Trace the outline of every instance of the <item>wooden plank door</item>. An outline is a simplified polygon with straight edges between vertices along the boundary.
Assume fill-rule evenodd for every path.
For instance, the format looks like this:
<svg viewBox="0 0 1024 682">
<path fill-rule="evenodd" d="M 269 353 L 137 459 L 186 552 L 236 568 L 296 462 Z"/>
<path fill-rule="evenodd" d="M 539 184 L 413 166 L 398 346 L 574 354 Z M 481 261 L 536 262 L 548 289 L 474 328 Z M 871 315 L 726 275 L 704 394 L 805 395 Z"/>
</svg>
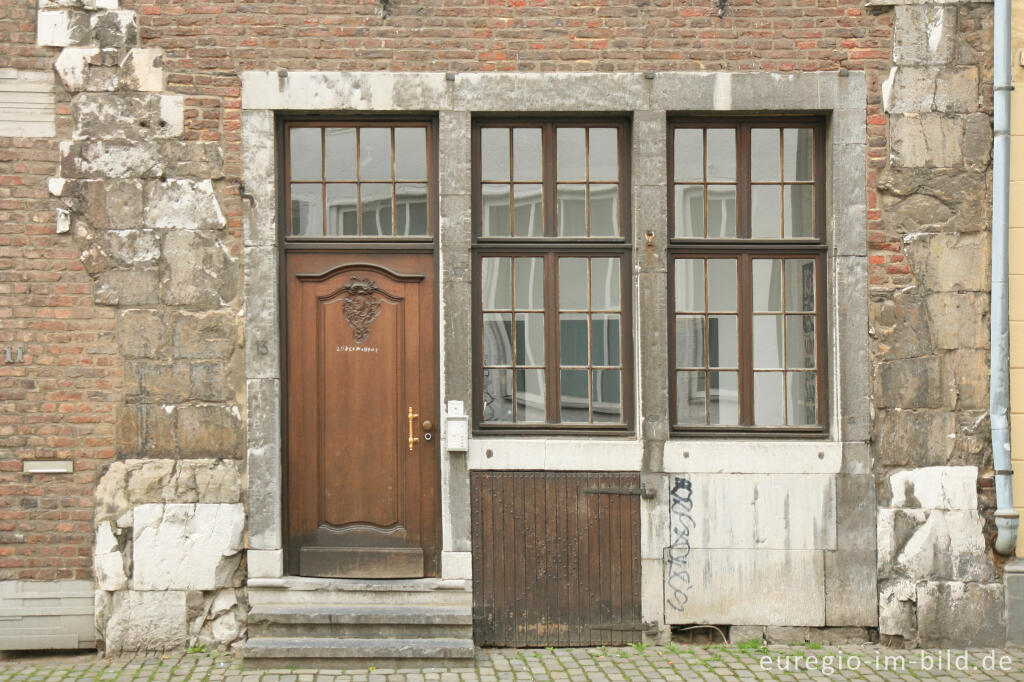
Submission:
<svg viewBox="0 0 1024 682">
<path fill-rule="evenodd" d="M 436 387 L 434 262 L 432 254 L 288 252 L 286 257 L 287 487 L 288 569 L 298 575 L 353 578 L 410 578 L 438 575 L 439 473 L 436 452 Z"/>
<path fill-rule="evenodd" d="M 521 647 L 620 645 L 641 640 L 643 629 L 640 593 L 640 482 L 638 473 L 480 471 L 471 473 L 473 564 L 474 640 L 478 645 Z"/>
</svg>

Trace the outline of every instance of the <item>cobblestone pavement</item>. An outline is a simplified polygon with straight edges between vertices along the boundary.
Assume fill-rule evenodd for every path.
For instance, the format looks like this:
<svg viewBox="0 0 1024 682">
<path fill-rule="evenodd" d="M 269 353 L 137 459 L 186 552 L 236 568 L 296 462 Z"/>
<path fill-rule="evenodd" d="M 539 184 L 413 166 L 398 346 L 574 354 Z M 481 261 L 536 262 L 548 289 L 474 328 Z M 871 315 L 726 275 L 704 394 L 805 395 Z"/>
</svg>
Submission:
<svg viewBox="0 0 1024 682">
<path fill-rule="evenodd" d="M 0 654 L 0 682 L 79 680 L 176 682 L 180 680 L 207 680 L 221 682 L 317 682 L 354 681 L 376 682 L 434 680 L 457 682 L 463 680 L 742 680 L 765 679 L 786 680 L 819 679 L 893 680 L 902 679 L 952 680 L 1024 680 L 1024 649 L 980 650 L 896 650 L 872 646 L 826 647 L 810 644 L 760 648 L 755 641 L 732 646 L 693 646 L 679 645 L 614 648 L 569 649 L 479 649 L 474 666 L 392 670 L 366 668 L 341 670 L 309 669 L 243 670 L 239 656 L 203 652 L 106 658 L 91 654 L 42 655 L 27 653 Z"/>
</svg>

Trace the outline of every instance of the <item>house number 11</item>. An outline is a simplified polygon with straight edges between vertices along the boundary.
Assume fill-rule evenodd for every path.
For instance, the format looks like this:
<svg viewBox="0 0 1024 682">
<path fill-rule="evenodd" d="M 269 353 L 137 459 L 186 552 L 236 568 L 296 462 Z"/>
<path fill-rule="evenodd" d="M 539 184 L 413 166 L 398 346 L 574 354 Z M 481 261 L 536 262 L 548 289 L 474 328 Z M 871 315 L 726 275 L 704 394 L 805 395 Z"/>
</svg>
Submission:
<svg viewBox="0 0 1024 682">
<path fill-rule="evenodd" d="M 9 346 L 4 347 L 5 353 L 5 361 L 7 364 L 23 362 L 23 347 L 17 347 L 13 348 Z"/>
</svg>

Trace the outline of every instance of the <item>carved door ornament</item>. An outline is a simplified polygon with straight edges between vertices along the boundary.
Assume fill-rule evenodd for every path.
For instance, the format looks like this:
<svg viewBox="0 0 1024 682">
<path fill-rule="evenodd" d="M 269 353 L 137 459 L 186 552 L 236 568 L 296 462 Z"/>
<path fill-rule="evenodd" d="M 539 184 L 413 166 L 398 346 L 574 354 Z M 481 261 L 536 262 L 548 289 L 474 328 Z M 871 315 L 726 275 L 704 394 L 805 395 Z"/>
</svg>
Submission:
<svg viewBox="0 0 1024 682">
<path fill-rule="evenodd" d="M 346 320 L 354 332 L 354 339 L 357 344 L 363 344 L 368 338 L 371 324 L 378 316 L 382 305 L 375 295 L 382 293 L 373 280 L 354 277 L 340 290 L 347 295 L 343 300 L 343 312 Z"/>
</svg>

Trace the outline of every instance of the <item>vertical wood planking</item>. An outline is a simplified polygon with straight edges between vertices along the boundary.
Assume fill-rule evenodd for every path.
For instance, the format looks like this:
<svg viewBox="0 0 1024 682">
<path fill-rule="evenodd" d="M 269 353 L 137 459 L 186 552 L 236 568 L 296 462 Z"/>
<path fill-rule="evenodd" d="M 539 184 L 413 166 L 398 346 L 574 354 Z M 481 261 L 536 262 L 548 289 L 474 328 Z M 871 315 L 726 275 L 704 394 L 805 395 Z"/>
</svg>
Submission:
<svg viewBox="0 0 1024 682">
<path fill-rule="evenodd" d="M 472 472 L 474 619 L 476 641 L 483 646 L 589 646 L 637 641 L 641 637 L 639 496 L 627 492 L 639 489 L 639 477 L 636 473 L 524 472 Z"/>
</svg>

